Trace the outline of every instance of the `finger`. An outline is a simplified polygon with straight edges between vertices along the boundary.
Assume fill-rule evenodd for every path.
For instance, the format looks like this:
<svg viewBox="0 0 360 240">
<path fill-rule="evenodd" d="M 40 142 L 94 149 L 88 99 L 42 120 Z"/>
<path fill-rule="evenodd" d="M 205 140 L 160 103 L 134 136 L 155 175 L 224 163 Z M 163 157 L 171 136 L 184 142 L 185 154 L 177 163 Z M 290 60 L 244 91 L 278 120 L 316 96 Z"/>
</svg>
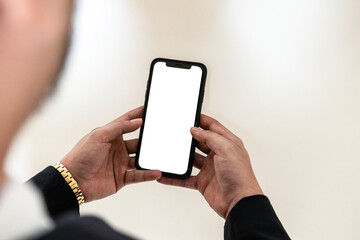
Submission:
<svg viewBox="0 0 360 240">
<path fill-rule="evenodd" d="M 135 157 L 130 157 L 130 159 L 128 163 L 128 170 L 132 170 L 136 169 L 135 162 Z"/>
<path fill-rule="evenodd" d="M 123 115 L 114 120 L 113 119 L 113 123 L 115 121 L 123 121 L 130 120 L 138 118 L 142 118 L 143 110 L 143 108 L 145 107 L 141 106 L 137 108 L 136 108 L 132 110 L 131 110 Z"/>
<path fill-rule="evenodd" d="M 140 127 L 142 123 L 142 118 L 137 118 L 139 119 L 135 119 L 128 121 L 126 121 L 112 122 L 102 127 L 95 130 L 94 134 L 99 137 L 101 141 L 109 142 L 119 138 L 123 134 L 128 133 L 134 131 Z"/>
<path fill-rule="evenodd" d="M 200 143 L 198 142 L 196 147 L 201 151 L 206 154 L 209 154 L 211 150 L 208 146 L 202 143 Z"/>
<path fill-rule="evenodd" d="M 130 140 L 126 140 L 125 143 L 128 153 L 131 154 L 136 153 L 137 149 L 138 141 L 138 139 L 132 139 Z"/>
<path fill-rule="evenodd" d="M 157 181 L 162 184 L 174 186 L 183 187 L 197 190 L 197 177 L 195 176 L 190 176 L 189 178 L 185 179 L 178 179 L 172 178 L 162 177 L 159 179 Z"/>
<path fill-rule="evenodd" d="M 161 171 L 157 170 L 129 170 L 125 172 L 125 173 L 124 179 L 125 185 L 136 183 L 140 183 L 141 182 L 157 180 L 157 179 L 161 178 Z"/>
<path fill-rule="evenodd" d="M 231 140 L 235 140 L 236 136 L 229 130 L 218 121 L 217 120 L 206 115 L 202 114 L 200 120 L 200 127 L 206 130 L 210 130 L 215 132 Z"/>
<path fill-rule="evenodd" d="M 203 167 L 205 159 L 205 157 L 197 153 L 195 153 L 194 158 L 194 167 L 199 168 L 197 169 L 201 169 Z"/>
<path fill-rule="evenodd" d="M 191 129 L 191 133 L 194 138 L 199 142 L 204 144 L 214 152 L 217 153 L 224 147 L 222 146 L 227 146 L 229 143 L 227 139 L 221 135 L 215 132 L 207 130 L 203 130 L 199 128 L 195 127 L 194 127 L 192 128 Z"/>
</svg>

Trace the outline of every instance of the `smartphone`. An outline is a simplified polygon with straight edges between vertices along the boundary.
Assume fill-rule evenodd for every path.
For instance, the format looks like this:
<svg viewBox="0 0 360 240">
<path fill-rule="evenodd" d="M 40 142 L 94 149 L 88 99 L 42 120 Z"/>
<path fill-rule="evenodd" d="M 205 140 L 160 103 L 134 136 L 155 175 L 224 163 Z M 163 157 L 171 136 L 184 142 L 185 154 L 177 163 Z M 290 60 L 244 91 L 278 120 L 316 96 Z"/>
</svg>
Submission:
<svg viewBox="0 0 360 240">
<path fill-rule="evenodd" d="M 158 58 L 152 61 L 146 90 L 143 117 L 143 124 L 140 129 L 139 139 L 135 161 L 136 168 L 144 170 L 155 169 L 161 171 L 164 177 L 185 178 L 190 177 L 192 168 L 196 141 L 192 137 L 190 130 L 192 126 L 198 126 L 200 117 L 205 85 L 207 70 L 204 64 L 200 63 L 168 59 Z"/>
</svg>

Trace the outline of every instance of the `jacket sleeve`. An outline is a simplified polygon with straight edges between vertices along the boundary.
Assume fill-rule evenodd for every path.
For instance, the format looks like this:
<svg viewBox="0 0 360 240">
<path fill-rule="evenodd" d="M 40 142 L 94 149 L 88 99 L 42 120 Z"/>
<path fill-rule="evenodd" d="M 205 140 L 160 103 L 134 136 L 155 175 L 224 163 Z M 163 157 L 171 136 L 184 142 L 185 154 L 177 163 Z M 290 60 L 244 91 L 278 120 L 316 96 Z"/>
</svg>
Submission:
<svg viewBox="0 0 360 240">
<path fill-rule="evenodd" d="M 224 240 L 245 239 L 262 239 L 277 240 L 290 239 L 286 231 L 277 216 L 269 200 L 265 195 L 256 195 L 241 199 L 233 208 L 230 212 L 224 226 Z"/>
<path fill-rule="evenodd" d="M 56 218 L 61 215 L 70 212 L 74 213 L 79 217 L 79 206 L 75 195 L 70 187 L 60 173 L 53 167 L 49 166 L 29 180 L 28 182 L 33 183 L 42 193 L 49 213 L 52 218 Z"/>
</svg>

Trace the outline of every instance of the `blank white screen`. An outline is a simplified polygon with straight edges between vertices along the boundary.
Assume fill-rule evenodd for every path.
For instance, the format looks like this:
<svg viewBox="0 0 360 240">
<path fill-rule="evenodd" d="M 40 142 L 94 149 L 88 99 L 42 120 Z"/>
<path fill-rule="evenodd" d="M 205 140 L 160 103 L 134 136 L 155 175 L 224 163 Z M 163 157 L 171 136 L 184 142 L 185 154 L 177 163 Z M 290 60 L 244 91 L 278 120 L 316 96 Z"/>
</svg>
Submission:
<svg viewBox="0 0 360 240">
<path fill-rule="evenodd" d="M 194 126 L 202 73 L 201 67 L 193 66 L 189 69 L 170 67 L 166 66 L 166 62 L 157 62 L 154 67 L 149 96 L 140 152 L 138 162 L 141 167 L 147 169 L 155 169 L 176 174 L 184 174 L 187 170 L 192 139 L 190 132 L 190 128 Z"/>
</svg>

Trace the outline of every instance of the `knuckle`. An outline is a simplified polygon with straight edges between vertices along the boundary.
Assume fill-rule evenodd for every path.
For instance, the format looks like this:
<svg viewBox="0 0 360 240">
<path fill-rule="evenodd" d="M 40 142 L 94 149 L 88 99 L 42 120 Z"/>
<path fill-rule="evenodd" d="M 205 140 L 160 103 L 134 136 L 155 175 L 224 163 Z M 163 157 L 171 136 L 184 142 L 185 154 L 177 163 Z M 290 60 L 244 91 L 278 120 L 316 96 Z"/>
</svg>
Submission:
<svg viewBox="0 0 360 240">
<path fill-rule="evenodd" d="M 100 127 L 96 127 L 98 128 L 93 129 L 90 134 L 91 138 L 93 138 L 102 142 L 106 142 L 108 141 L 107 137 L 106 132 L 104 132 Z"/>
<path fill-rule="evenodd" d="M 91 131 L 89 135 L 90 135 L 91 138 L 98 138 L 99 134 L 100 136 L 100 130 L 98 126 L 97 128 L 95 128 Z"/>
<path fill-rule="evenodd" d="M 141 182 L 143 182 L 148 180 L 148 177 L 150 180 L 151 176 L 150 175 L 148 176 L 144 173 L 146 172 L 143 172 L 141 176 Z"/>
<path fill-rule="evenodd" d="M 244 147 L 244 145 L 243 141 L 239 138 L 237 139 L 240 146 Z"/>
<path fill-rule="evenodd" d="M 215 119 L 212 119 L 212 124 L 215 125 L 221 125 L 219 121 Z"/>
<path fill-rule="evenodd" d="M 94 128 L 91 132 L 92 134 L 96 134 L 99 130 L 99 127 Z"/>
<path fill-rule="evenodd" d="M 235 147 L 236 148 L 232 142 L 225 144 L 221 147 L 221 151 L 224 153 L 230 153 L 235 151 Z"/>
</svg>

